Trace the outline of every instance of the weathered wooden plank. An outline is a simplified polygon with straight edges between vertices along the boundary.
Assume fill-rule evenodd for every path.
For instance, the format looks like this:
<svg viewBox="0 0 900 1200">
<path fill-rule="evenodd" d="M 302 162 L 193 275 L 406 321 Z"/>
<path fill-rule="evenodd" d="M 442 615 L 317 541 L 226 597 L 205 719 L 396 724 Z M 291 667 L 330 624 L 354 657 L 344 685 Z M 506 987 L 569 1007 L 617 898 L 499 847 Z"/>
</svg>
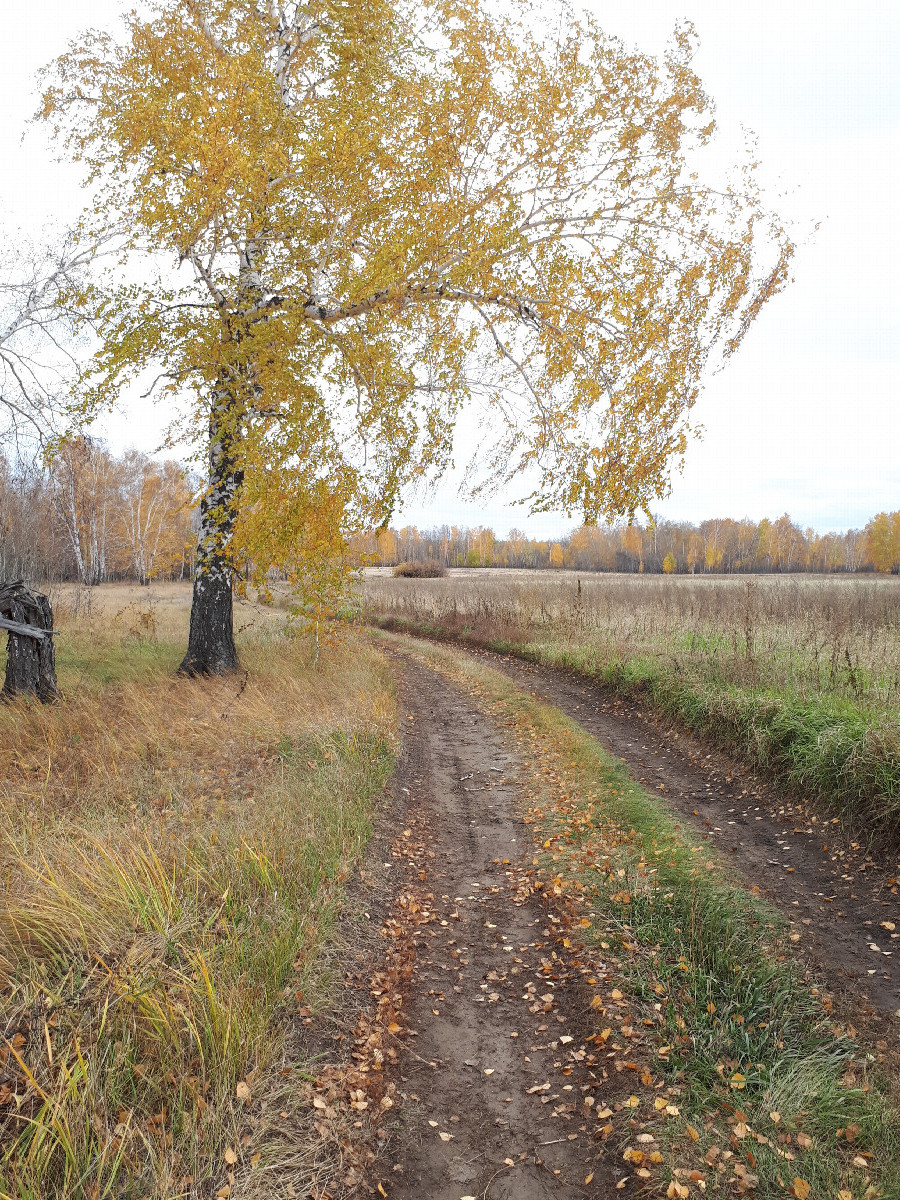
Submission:
<svg viewBox="0 0 900 1200">
<path fill-rule="evenodd" d="M 0 630 L 4 630 L 16 634 L 33 638 L 37 640 L 43 640 L 45 637 L 50 636 L 49 631 L 38 628 L 38 627 L 18 622 L 0 616 Z"/>
</svg>

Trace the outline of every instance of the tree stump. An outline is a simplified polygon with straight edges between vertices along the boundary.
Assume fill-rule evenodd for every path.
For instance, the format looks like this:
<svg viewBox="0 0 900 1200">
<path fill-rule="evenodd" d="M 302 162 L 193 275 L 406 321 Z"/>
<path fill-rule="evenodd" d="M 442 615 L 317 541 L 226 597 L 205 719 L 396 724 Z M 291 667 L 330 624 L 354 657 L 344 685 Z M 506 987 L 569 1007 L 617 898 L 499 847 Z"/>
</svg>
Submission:
<svg viewBox="0 0 900 1200">
<path fill-rule="evenodd" d="M 56 677 L 52 610 L 48 597 L 27 587 L 22 579 L 0 586 L 0 629 L 8 633 L 6 676 L 1 695 L 5 697 L 23 696 L 35 696 L 43 703 L 50 703 L 59 696 Z"/>
</svg>

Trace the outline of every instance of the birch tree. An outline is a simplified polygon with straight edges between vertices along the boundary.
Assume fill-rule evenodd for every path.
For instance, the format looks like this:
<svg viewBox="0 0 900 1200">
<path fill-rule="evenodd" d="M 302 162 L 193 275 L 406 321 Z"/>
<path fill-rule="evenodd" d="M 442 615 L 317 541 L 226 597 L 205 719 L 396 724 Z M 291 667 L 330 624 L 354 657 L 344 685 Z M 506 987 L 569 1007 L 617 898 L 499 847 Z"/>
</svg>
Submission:
<svg viewBox="0 0 900 1200">
<path fill-rule="evenodd" d="M 116 527 L 124 558 L 140 584 L 147 585 L 156 574 L 169 570 L 173 563 L 184 557 L 189 546 L 192 493 L 183 471 L 177 463 L 170 461 L 159 463 L 132 449 L 124 455 L 119 465 L 119 485 L 116 500 Z"/>
<path fill-rule="evenodd" d="M 49 468 L 50 487 L 56 516 L 65 533 L 81 585 L 96 586 L 107 577 L 111 546 L 111 535 L 119 507 L 119 466 L 105 447 L 94 439 L 81 435 L 58 440 Z"/>
<path fill-rule="evenodd" d="M 85 169 L 95 196 L 84 221 L 93 235 L 125 227 L 122 260 L 90 297 L 103 342 L 81 404 L 85 416 L 112 402 L 125 382 L 152 369 L 159 389 L 180 400 L 184 426 L 205 439 L 208 478 L 202 505 L 186 673 L 217 672 L 234 667 L 231 564 L 245 494 L 263 516 L 269 489 L 285 519 L 250 521 L 244 551 L 262 567 L 298 553 L 322 495 L 326 510 L 382 526 L 411 482 L 438 476 L 452 460 L 454 427 L 464 406 L 475 405 L 486 424 L 472 478 L 475 490 L 514 486 L 533 511 L 579 512 L 585 520 L 632 514 L 665 492 L 690 430 L 690 414 L 711 356 L 732 354 L 761 307 L 786 282 L 791 241 L 760 200 L 751 162 L 727 185 L 700 177 L 702 152 L 714 129 L 708 100 L 691 66 L 691 30 L 681 28 L 661 61 L 629 50 L 594 24 L 554 11 L 551 31 L 523 6 L 481 8 L 477 0 L 369 0 L 365 5 L 329 0 L 156 0 L 148 16 L 128 15 L 121 35 L 89 33 L 50 69 L 42 112 Z"/>
</svg>

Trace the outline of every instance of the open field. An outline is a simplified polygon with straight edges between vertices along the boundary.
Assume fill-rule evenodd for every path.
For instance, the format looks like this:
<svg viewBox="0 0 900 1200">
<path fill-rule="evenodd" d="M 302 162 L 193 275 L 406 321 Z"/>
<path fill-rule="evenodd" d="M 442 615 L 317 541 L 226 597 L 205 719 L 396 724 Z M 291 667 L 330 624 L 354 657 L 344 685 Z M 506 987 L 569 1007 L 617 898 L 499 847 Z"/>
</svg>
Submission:
<svg viewBox="0 0 900 1200">
<path fill-rule="evenodd" d="M 592 736 L 583 703 L 537 699 L 529 665 L 517 679 L 462 650 L 346 627 L 346 642 L 312 665 L 312 648 L 275 608 L 236 604 L 242 671 L 220 680 L 175 679 L 187 625 L 188 587 L 56 589 L 61 704 L 0 706 L 0 837 L 3 847 L 0 964 L 4 1028 L 0 1052 L 0 1200 L 159 1198 L 169 1200 L 356 1199 L 360 1196 L 577 1200 L 625 1187 L 680 1200 L 738 1194 L 806 1200 L 886 1200 L 900 1194 L 893 976 L 846 972 L 824 958 L 811 925 L 831 919 L 818 873 L 789 875 L 798 903 L 741 877 L 742 856 L 674 807 L 677 760 L 658 757 L 669 792 L 648 791 Z M 898 916 L 892 888 L 859 921 L 844 900 L 834 906 L 890 957 Z M 544 628 L 575 637 L 588 631 L 564 620 L 562 590 Z M 722 826 L 733 826 L 708 797 L 696 803 Z M 860 874 L 869 866 L 842 858 L 834 870 Z M 768 824 L 755 808 L 746 821 L 757 836 Z"/>
<path fill-rule="evenodd" d="M 895 835 L 900 824 L 900 579 L 865 577 L 706 577 L 615 575 L 578 575 L 574 573 L 485 570 L 454 571 L 440 580 L 393 579 L 383 572 L 367 572 L 363 587 L 366 615 L 378 622 L 444 637 L 458 637 L 579 671 L 629 694 L 651 697 L 657 707 L 724 746 L 750 764 L 827 798 L 842 814 L 859 817 L 871 830 Z"/>
<path fill-rule="evenodd" d="M 314 670 L 306 641 L 292 637 L 281 614 L 238 603 L 235 621 L 244 671 L 226 679 L 199 681 L 172 677 L 185 645 L 189 586 L 110 587 L 86 592 L 61 588 L 54 597 L 60 632 L 57 651 L 62 703 L 46 707 L 20 703 L 0 705 L 0 838 L 3 872 L 0 942 L 4 1048 L 0 1052 L 0 1196 L 23 1198 L 226 1196 L 235 1186 L 246 1197 L 306 1191 L 335 1168 L 324 1142 L 314 1133 L 308 1076 L 290 1045 L 307 1014 L 330 992 L 320 953 L 330 933 L 342 886 L 368 837 L 372 806 L 391 768 L 395 730 L 391 688 L 378 656 L 362 647 L 329 653 Z"/>
</svg>

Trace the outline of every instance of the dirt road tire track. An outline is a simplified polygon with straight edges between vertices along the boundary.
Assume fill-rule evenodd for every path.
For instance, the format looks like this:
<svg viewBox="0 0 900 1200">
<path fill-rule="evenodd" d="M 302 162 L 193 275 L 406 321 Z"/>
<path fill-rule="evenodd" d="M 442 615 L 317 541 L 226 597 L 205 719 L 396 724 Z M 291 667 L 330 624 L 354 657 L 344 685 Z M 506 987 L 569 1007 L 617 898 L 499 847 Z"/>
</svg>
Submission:
<svg viewBox="0 0 900 1200">
<path fill-rule="evenodd" d="M 594 1032 L 585 964 L 573 971 L 560 957 L 551 976 L 540 969 L 561 939 L 557 916 L 520 885 L 522 864 L 530 863 L 534 840 L 516 812 L 520 766 L 503 735 L 467 696 L 437 674 L 414 664 L 402 665 L 401 698 L 406 707 L 404 750 L 391 790 L 403 798 L 411 837 L 430 847 L 425 885 L 432 897 L 432 919 L 417 937 L 415 963 L 403 1010 L 405 1027 L 397 1070 L 398 1120 L 382 1162 L 391 1200 L 563 1200 L 609 1194 L 624 1172 L 606 1152 L 597 1113 L 615 1101 L 625 1085 L 583 1041 Z M 423 858 L 411 855 L 409 863 L 396 863 L 394 871 L 418 867 Z M 601 975 L 603 964 L 590 964 Z"/>
<path fill-rule="evenodd" d="M 458 648 L 509 676 L 526 691 L 560 709 L 627 765 L 632 777 L 665 799 L 666 803 L 720 850 L 749 886 L 755 886 L 791 920 L 799 952 L 807 955 L 838 994 L 849 1000 L 863 996 L 870 1020 L 897 1028 L 900 1009 L 900 872 L 896 858 L 880 857 L 853 843 L 841 827 L 830 823 L 827 808 L 782 795 L 771 784 L 656 715 L 650 709 L 609 692 L 581 676 L 487 651 Z M 883 929 L 882 921 L 896 925 L 893 932 Z"/>
</svg>

